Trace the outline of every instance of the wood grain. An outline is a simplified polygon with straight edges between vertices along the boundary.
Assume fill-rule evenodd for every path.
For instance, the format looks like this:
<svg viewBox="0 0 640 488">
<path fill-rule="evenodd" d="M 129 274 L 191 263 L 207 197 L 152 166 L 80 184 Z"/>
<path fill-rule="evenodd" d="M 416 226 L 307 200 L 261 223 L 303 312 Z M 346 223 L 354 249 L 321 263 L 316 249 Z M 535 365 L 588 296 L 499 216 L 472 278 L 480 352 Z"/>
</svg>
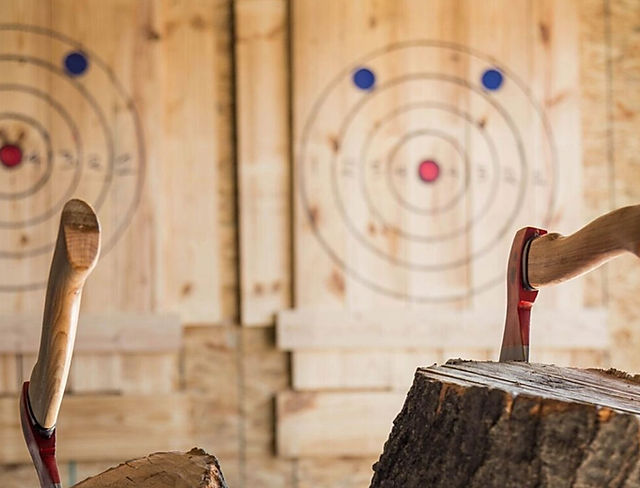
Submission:
<svg viewBox="0 0 640 488">
<path fill-rule="evenodd" d="M 281 312 L 278 317 L 277 336 L 279 347 L 288 350 L 335 349 L 346 350 L 380 348 L 388 349 L 445 348 L 456 355 L 463 354 L 464 349 L 498 349 L 504 322 L 504 312 L 501 307 L 494 310 L 470 310 L 431 312 L 409 311 L 399 314 L 393 309 L 356 312 L 332 309 L 306 308 Z M 607 315 L 605 309 L 547 309 L 540 303 L 533 312 L 531 334 L 535 347 L 581 349 L 605 349 L 609 342 L 606 320 Z"/>
<path fill-rule="evenodd" d="M 96 394 L 66 395 L 57 426 L 57 459 L 62 464 L 70 461 L 79 462 L 111 461 L 120 462 L 126 459 L 141 457 L 158 450 L 187 450 L 196 445 L 213 452 L 222 458 L 238 456 L 238 434 L 236 422 L 230 420 L 237 413 L 218 406 L 219 399 L 211 394 L 183 393 L 173 392 L 169 394 Z M 19 419 L 18 404 L 13 396 L 0 399 L 0 464 L 28 463 L 30 459 L 26 449 Z"/>
<path fill-rule="evenodd" d="M 640 384 L 637 379 L 617 371 L 583 370 L 517 362 L 497 363 L 449 361 L 446 365 L 419 369 L 404 405 L 396 419 L 379 461 L 374 466 L 373 487 L 549 487 L 579 486 L 593 488 L 608 486 L 640 487 L 640 463 L 638 459 L 638 435 L 640 431 Z"/>
<path fill-rule="evenodd" d="M 82 327 L 78 330 L 74 350 L 80 353 L 107 353 L 166 352 L 177 351 L 181 345 L 182 324 L 178 315 L 153 315 L 129 313 L 110 313 L 102 316 L 83 313 Z M 0 335 L 3 339 L 0 343 L 0 353 L 10 353 L 31 354 L 37 352 L 39 338 L 41 331 L 41 319 L 34 315 L 0 316 Z"/>
<path fill-rule="evenodd" d="M 354 456 L 359 457 L 374 456 L 380 452 L 383 443 L 391 428 L 393 418 L 400 409 L 405 393 L 389 392 L 299 392 L 285 391 L 278 394 L 277 401 L 277 451 L 280 456 L 293 458 Z"/>
<path fill-rule="evenodd" d="M 239 186 L 240 264 L 241 320 L 243 325 L 256 326 L 273 324 L 276 312 L 291 305 L 291 270 L 290 193 L 289 120 L 287 30 L 287 2 L 283 0 L 239 0 L 234 3 L 236 26 L 235 52 L 236 60 L 237 156 Z"/>
<path fill-rule="evenodd" d="M 82 292 L 85 281 L 97 262 L 100 250 L 100 225 L 92 208 L 86 203 L 80 200 L 71 200 L 65 206 L 62 212 L 56 245 L 49 275 L 38 358 L 31 375 L 29 387 L 29 398 L 34 417 L 43 428 L 48 429 L 55 426 L 67 381 L 73 352 Z"/>
<path fill-rule="evenodd" d="M 622 253 L 629 252 L 640 257 L 640 205 L 622 207 L 596 219 L 578 231 L 568 236 L 552 233 L 534 239 L 531 244 L 527 263 L 529 282 L 535 288 L 558 284 L 588 272 Z"/>
<path fill-rule="evenodd" d="M 123 488 L 128 487 L 151 488 L 162 488 L 170 486 L 174 488 L 227 488 L 220 465 L 215 457 L 200 449 L 195 448 L 186 453 L 172 452 L 157 452 L 143 458 L 129 461 L 79 483 L 73 486 L 79 488 Z"/>
</svg>

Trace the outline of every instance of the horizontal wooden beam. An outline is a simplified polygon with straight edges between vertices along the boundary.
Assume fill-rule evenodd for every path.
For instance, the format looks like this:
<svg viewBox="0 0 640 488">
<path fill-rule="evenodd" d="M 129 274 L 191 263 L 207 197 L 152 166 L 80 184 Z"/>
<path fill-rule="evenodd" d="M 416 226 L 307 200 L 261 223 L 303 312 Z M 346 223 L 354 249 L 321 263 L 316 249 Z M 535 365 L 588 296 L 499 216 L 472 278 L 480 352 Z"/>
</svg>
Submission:
<svg viewBox="0 0 640 488">
<path fill-rule="evenodd" d="M 163 352 L 180 350 L 182 326 L 178 315 L 160 315 L 110 314 L 102 316 L 80 315 L 74 352 Z M 0 353 L 30 354 L 36 353 L 39 347 L 42 317 L 34 316 L 0 316 Z"/>
<path fill-rule="evenodd" d="M 416 367 L 444 362 L 442 351 L 425 349 L 420 351 L 412 350 L 375 350 L 353 351 L 349 350 L 315 351 L 295 351 L 292 355 L 292 385 L 295 390 L 342 390 L 346 389 L 393 390 L 405 391 L 411 385 Z"/>
<path fill-rule="evenodd" d="M 335 457 L 346 456 L 365 457 L 378 455 L 382 451 L 383 445 L 391 430 L 393 420 L 400 410 L 404 401 L 405 393 L 391 392 L 346 392 L 342 393 L 330 392 L 319 393 L 286 391 L 279 394 L 277 398 L 277 447 L 279 456 L 292 458 L 307 457 Z"/>
<path fill-rule="evenodd" d="M 328 350 L 301 350 L 292 352 L 292 387 L 298 391 L 337 390 L 387 390 L 406 391 L 411 384 L 416 369 L 456 358 L 479 360 L 496 360 L 499 355 L 499 349 L 459 349 L 449 350 L 420 348 L 422 349 Z M 607 351 L 600 349 L 548 349 L 535 347 L 530 360 L 534 362 L 551 363 L 562 366 L 569 366 L 606 368 L 609 364 Z"/>
<path fill-rule="evenodd" d="M 358 311 L 311 309 L 297 309 L 281 312 L 278 317 L 277 332 L 277 341 L 280 348 L 287 350 L 350 349 L 396 349 L 419 348 L 456 350 L 461 349 L 494 349 L 500 345 L 503 331 L 504 318 L 502 311 L 498 314 L 486 310 L 436 311 L 422 311 L 406 309 L 393 309 Z M 532 315 L 531 348 L 585 349 L 596 350 L 607 349 L 610 344 L 605 309 L 534 309 Z"/>
<path fill-rule="evenodd" d="M 107 460 L 122 461 L 143 456 L 158 450 L 188 450 L 195 446 L 216 450 L 220 454 L 220 449 L 226 447 L 232 450 L 226 454 L 232 454 L 236 447 L 237 432 L 231 431 L 219 415 L 220 423 L 213 422 L 203 428 L 202 412 L 210 408 L 212 402 L 210 397 L 183 394 L 133 395 L 68 395 L 64 399 L 57 429 L 58 458 L 60 462 L 71 461 L 100 461 Z M 29 458 L 20 425 L 17 397 L 0 399 L 0 464 L 21 463 L 28 462 Z M 209 445 L 214 437 L 216 441 L 215 446 Z"/>
</svg>

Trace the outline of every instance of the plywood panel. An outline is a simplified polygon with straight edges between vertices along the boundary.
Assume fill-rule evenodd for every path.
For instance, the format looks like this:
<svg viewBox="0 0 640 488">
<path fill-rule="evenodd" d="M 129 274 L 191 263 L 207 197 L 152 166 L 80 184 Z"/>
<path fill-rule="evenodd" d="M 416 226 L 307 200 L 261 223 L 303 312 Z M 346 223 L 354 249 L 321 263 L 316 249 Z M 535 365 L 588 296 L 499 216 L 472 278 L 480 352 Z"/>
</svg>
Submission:
<svg viewBox="0 0 640 488">
<path fill-rule="evenodd" d="M 369 392 L 330 393 L 292 392 L 283 392 L 278 395 L 277 412 L 277 443 L 279 455 L 287 457 L 374 456 L 378 454 L 391 428 L 392 421 L 400 410 L 405 397 L 405 393 Z"/>
<path fill-rule="evenodd" d="M 233 220 L 233 196 L 230 88 L 230 4 L 229 0 L 204 0 L 184 2 L 111 2 L 63 0 L 12 2 L 4 0 L 2 4 L 0 92 L 3 110 L 0 120 L 1 147 L 9 146 L 23 153 L 13 167 L 0 163 L 0 237 L 5 248 L 0 249 L 0 273 L 3 277 L 0 314 L 28 313 L 42 307 L 42 287 L 46 278 L 60 204 L 73 195 L 93 203 L 102 222 L 104 242 L 102 259 L 86 287 L 84 310 L 99 314 L 116 311 L 143 313 L 175 311 L 187 321 L 214 322 L 235 318 L 235 230 Z"/>
<path fill-rule="evenodd" d="M 167 63 L 163 76 L 162 95 L 165 100 L 162 140 L 164 164 L 161 171 L 157 191 L 165 197 L 157 201 L 160 232 L 159 262 L 162 263 L 156 286 L 158 306 L 166 310 L 179 310 L 186 322 L 216 322 L 222 319 L 222 240 L 220 231 L 218 182 L 221 175 L 219 166 L 223 157 L 229 158 L 230 152 L 217 137 L 221 124 L 230 123 L 217 114 L 220 109 L 228 106 L 230 92 L 220 88 L 221 77 L 228 78 L 230 72 L 220 73 L 219 66 L 228 66 L 228 54 L 219 50 L 220 35 L 228 45 L 230 4 L 227 0 L 164 2 L 159 23 L 154 26 L 163 38 L 160 43 L 163 58 Z"/>
<path fill-rule="evenodd" d="M 239 186 L 240 252 L 242 321 L 243 325 L 267 325 L 273 323 L 276 312 L 290 305 L 291 284 L 289 127 L 287 28 L 286 2 L 282 0 L 240 0 L 235 3 L 236 37 L 235 41 L 236 59 L 237 154 Z"/>
</svg>

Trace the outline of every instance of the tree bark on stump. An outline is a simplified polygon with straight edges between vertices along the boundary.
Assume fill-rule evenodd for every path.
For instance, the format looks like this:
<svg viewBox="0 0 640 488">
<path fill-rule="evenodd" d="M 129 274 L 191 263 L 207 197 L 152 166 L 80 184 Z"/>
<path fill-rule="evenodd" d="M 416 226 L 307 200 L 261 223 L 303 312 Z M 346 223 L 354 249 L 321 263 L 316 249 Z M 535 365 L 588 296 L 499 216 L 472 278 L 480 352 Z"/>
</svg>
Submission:
<svg viewBox="0 0 640 488">
<path fill-rule="evenodd" d="M 163 452 L 152 454 L 144 458 L 128 461 L 120 465 L 74 485 L 74 488 L 126 488 L 130 487 L 147 488 L 227 488 L 220 466 L 216 458 L 201 449 L 194 448 L 187 453 L 171 452 Z"/>
<path fill-rule="evenodd" d="M 640 383 L 638 379 L 617 371 L 587 370 L 517 362 L 501 363 L 451 360 L 444 365 L 418 369 L 402 410 L 398 415 L 379 461 L 375 465 L 371 488 L 411 487 L 532 488 L 640 487 Z"/>
</svg>

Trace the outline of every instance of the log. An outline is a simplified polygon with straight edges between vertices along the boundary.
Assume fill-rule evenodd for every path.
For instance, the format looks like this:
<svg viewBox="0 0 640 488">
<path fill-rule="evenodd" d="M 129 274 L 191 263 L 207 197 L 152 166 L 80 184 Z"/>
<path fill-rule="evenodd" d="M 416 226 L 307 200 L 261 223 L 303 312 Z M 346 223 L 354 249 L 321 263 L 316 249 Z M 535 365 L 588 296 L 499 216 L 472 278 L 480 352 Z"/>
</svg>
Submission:
<svg viewBox="0 0 640 488">
<path fill-rule="evenodd" d="M 503 363 L 450 360 L 444 365 L 417 369 L 413 383 L 377 463 L 373 467 L 372 488 L 410 487 L 480 487 L 484 488 L 569 487 L 640 487 L 640 380 L 615 370 L 584 370 L 518 362 Z"/>
<path fill-rule="evenodd" d="M 100 474 L 85 480 L 75 485 L 74 488 L 124 488 L 128 487 L 147 488 L 227 488 L 219 463 L 215 457 L 198 448 L 195 448 L 186 453 L 174 452 L 158 452 L 143 458 L 125 462 Z"/>
</svg>

